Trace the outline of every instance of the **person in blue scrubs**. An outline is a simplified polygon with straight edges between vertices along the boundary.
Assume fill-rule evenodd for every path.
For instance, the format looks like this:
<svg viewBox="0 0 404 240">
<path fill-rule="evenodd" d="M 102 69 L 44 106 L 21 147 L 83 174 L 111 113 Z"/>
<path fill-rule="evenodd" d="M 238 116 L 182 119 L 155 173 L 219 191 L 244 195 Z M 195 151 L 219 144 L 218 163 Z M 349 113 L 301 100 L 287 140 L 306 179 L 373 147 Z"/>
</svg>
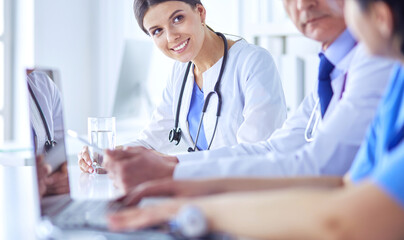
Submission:
<svg viewBox="0 0 404 240">
<path fill-rule="evenodd" d="M 379 239 L 387 240 L 404 239 L 404 21 L 404 0 L 329 0 L 336 4 L 345 4 L 345 16 L 350 28 L 365 45 L 372 54 L 399 60 L 392 73 L 389 87 L 380 105 L 376 116 L 348 174 L 343 178 L 323 178 L 251 179 L 231 179 L 196 181 L 167 182 L 163 185 L 149 183 L 138 188 L 136 193 L 123 199 L 124 204 L 136 203 L 143 196 L 149 196 L 156 192 L 161 193 L 164 188 L 166 194 L 181 196 L 193 196 L 205 191 L 205 194 L 228 192 L 221 195 L 211 197 L 173 200 L 160 205 L 147 208 L 128 208 L 110 216 L 110 228 L 114 230 L 135 229 L 152 225 L 181 217 L 185 214 L 197 223 L 207 224 L 203 231 L 196 231 L 199 235 L 209 231 L 227 232 L 239 236 L 257 239 Z M 299 2 L 302 7 L 308 1 L 312 3 L 318 0 L 290 0 Z M 271 191 L 250 192 L 246 191 L 271 189 Z M 298 189 L 284 190 L 291 187 L 306 187 Z M 239 193 L 227 193 L 233 191 L 245 191 Z M 185 226 L 177 225 L 180 230 Z"/>
<path fill-rule="evenodd" d="M 367 141 L 363 144 L 350 171 L 350 178 L 353 183 L 359 183 L 369 178 L 375 184 L 384 190 L 404 207 L 404 114 L 404 68 L 402 64 L 397 64 L 392 76 L 390 87 L 379 109 L 378 114 L 372 125 L 371 129 L 368 133 Z"/>
<path fill-rule="evenodd" d="M 203 90 L 199 88 L 196 82 L 194 82 L 190 106 L 191 106 L 189 110 L 188 115 L 187 117 L 190 129 L 190 134 L 192 138 L 194 141 L 197 139 L 196 145 L 199 150 L 207 150 L 208 148 L 208 143 L 206 139 L 203 123 L 201 126 L 200 133 L 199 131 L 199 135 L 197 138 L 199 121 L 200 120 L 203 107 L 205 101 L 204 98 L 204 94 Z"/>
</svg>

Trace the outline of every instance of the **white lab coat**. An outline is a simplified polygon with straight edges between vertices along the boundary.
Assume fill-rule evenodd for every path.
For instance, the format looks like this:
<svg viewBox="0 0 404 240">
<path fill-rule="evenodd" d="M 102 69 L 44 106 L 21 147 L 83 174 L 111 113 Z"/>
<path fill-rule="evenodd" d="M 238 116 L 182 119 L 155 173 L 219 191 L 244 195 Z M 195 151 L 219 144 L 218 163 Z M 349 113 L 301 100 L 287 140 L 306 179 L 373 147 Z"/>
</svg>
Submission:
<svg viewBox="0 0 404 240">
<path fill-rule="evenodd" d="M 334 94 L 324 117 L 320 122 L 313 142 L 307 143 L 304 137 L 304 133 L 316 101 L 318 97 L 316 89 L 306 97 L 296 112 L 286 120 L 282 128 L 277 130 L 268 140 L 255 144 L 243 144 L 232 147 L 227 147 L 207 152 L 178 155 L 179 162 L 174 173 L 174 178 L 222 177 L 231 176 L 257 176 L 272 177 L 277 176 L 344 175 L 349 168 L 365 136 L 366 130 L 374 116 L 378 105 L 388 81 L 393 63 L 384 59 L 370 58 L 360 43 L 343 58 L 332 73 L 332 87 Z M 345 81 L 345 92 L 343 89 Z"/>
<path fill-rule="evenodd" d="M 243 143 L 252 143 L 267 139 L 276 129 L 280 127 L 286 118 L 286 106 L 280 78 L 272 56 L 264 49 L 248 43 L 244 40 L 239 40 L 229 49 L 227 64 L 224 71 L 220 89 L 222 96 L 222 108 L 216 132 L 211 149 Z M 182 131 L 182 138 L 179 146 L 169 142 L 168 138 L 170 130 L 174 128 L 175 117 L 181 88 L 187 64 L 176 62 L 170 79 L 163 93 L 163 99 L 153 114 L 149 124 L 141 133 L 138 139 L 129 145 L 142 145 L 164 153 L 184 151 L 189 147 L 194 146 L 189 131 L 187 119 L 193 89 L 194 77 L 192 71 L 190 71 L 184 91 L 180 113 L 179 124 Z M 207 143 L 210 142 L 214 129 L 216 119 L 217 95 L 211 99 L 203 121 Z M 203 74 L 203 90 L 205 97 L 213 90 L 219 74 L 222 63 L 222 58 Z"/>
<path fill-rule="evenodd" d="M 59 143 L 64 140 L 64 133 L 62 109 L 62 104 L 60 91 L 51 79 L 44 72 L 34 71 L 27 76 L 27 82 L 30 86 L 40 106 L 46 121 L 52 139 Z M 44 152 L 44 146 L 48 138 L 44 124 L 38 109 L 31 95 L 29 95 L 30 99 L 29 103 L 30 111 L 30 121 L 36 134 L 37 146 L 36 152 L 40 154 Z"/>
</svg>

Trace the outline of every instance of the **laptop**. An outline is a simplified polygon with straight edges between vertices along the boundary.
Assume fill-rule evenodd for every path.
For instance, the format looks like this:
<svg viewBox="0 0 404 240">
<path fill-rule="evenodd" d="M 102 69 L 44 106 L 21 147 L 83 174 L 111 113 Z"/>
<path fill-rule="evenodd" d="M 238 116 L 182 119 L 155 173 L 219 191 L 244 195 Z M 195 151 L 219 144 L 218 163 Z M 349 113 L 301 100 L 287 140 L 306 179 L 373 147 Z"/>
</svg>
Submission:
<svg viewBox="0 0 404 240">
<path fill-rule="evenodd" d="M 61 195 L 47 196 L 40 198 L 40 206 L 41 222 L 54 227 L 61 230 L 92 230 L 101 231 L 110 237 L 115 233 L 107 233 L 107 221 L 106 214 L 116 211 L 122 208 L 120 204 L 111 202 L 107 200 L 82 200 L 72 199 L 69 192 Z M 53 106 L 50 102 L 54 102 L 54 99 L 45 99 L 48 98 L 55 98 L 55 96 L 47 96 L 51 93 L 55 93 L 54 84 L 50 78 L 42 73 L 38 72 L 35 74 L 30 73 L 30 78 L 27 78 L 29 102 L 30 108 L 29 112 L 32 131 L 32 139 L 35 155 L 43 155 L 45 163 L 50 163 L 53 169 L 57 169 L 69 160 L 66 153 L 65 137 L 63 119 L 63 110 L 60 105 L 61 131 L 57 139 L 48 131 L 54 127 L 46 126 L 49 130 L 44 129 L 40 130 L 38 126 L 34 130 L 32 122 L 37 121 L 36 125 L 44 124 L 51 125 L 49 116 L 47 118 L 47 112 L 53 112 L 53 109 L 45 109 Z M 175 238 L 164 232 L 155 230 L 146 230 L 127 233 L 124 234 L 132 239 L 165 239 L 170 240 Z M 47 149 L 43 149 L 37 144 L 42 141 L 35 138 L 41 135 L 37 131 L 43 131 L 48 137 L 51 144 Z M 37 196 L 40 197 L 39 186 L 37 187 Z M 121 235 L 118 239 L 123 239 Z M 39 106 L 42 110 L 38 111 Z M 71 183 L 70 179 L 67 184 Z M 72 175 L 68 174 L 69 178 Z"/>
</svg>

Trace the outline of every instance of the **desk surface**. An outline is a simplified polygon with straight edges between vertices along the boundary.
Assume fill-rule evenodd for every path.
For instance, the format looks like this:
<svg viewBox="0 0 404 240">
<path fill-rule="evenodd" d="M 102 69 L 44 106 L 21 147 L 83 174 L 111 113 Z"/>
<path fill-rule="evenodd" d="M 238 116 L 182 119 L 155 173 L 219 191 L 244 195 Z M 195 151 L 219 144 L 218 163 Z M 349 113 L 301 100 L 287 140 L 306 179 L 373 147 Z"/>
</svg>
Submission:
<svg viewBox="0 0 404 240">
<path fill-rule="evenodd" d="M 39 203 L 35 170 L 34 166 L 8 166 L 0 165 L 0 239 L 36 239 L 35 234 L 37 230 L 37 224 L 40 217 L 39 208 Z M 119 190 L 114 187 L 112 182 L 107 175 L 89 174 L 81 173 L 74 158 L 70 158 L 69 163 L 69 180 L 72 198 L 77 199 L 113 199 L 123 194 Z M 97 235 L 90 231 L 78 231 L 63 235 L 68 239 L 107 239 L 105 238 L 100 238 L 100 234 Z M 121 236 L 120 239 L 126 239 Z"/>
<path fill-rule="evenodd" d="M 69 175 L 69 182 L 71 191 L 71 195 L 73 199 L 113 199 L 118 197 L 122 195 L 123 193 L 113 186 L 113 182 L 109 179 L 107 174 L 92 174 L 84 173 L 79 169 L 76 157 L 71 156 L 73 157 L 69 157 L 69 163 L 68 167 Z"/>
<path fill-rule="evenodd" d="M 35 240 L 40 239 L 36 236 L 40 228 L 38 228 L 40 220 L 39 203 L 35 170 L 34 166 L 24 166 L 16 167 L 0 165 L 0 239 L 14 239 Z M 72 198 L 77 199 L 114 199 L 122 194 L 119 190 L 115 188 L 107 175 L 102 175 L 81 173 L 77 165 L 77 161 L 72 157 L 69 161 L 69 178 Z M 60 239 L 69 239 L 79 240 L 83 239 L 90 240 L 118 239 L 122 240 L 129 239 L 144 239 L 172 240 L 171 237 L 156 233 L 156 236 L 147 235 L 147 237 L 141 233 L 131 234 L 125 234 L 90 231 L 81 231 L 73 231 L 63 232 Z M 162 199 L 148 199 L 142 205 L 154 204 Z"/>
<path fill-rule="evenodd" d="M 21 166 L 17 167 L 0 165 L 0 239 L 13 239 L 36 240 L 40 238 L 36 237 L 41 229 L 38 224 L 40 219 L 38 191 L 37 190 L 36 169 L 32 166 Z M 72 199 L 113 199 L 122 195 L 120 191 L 114 187 L 112 182 L 107 175 L 91 174 L 82 173 L 78 167 L 76 158 L 70 157 L 68 166 L 69 174 L 69 181 Z M 91 239 L 97 240 L 110 239 L 149 239 L 172 240 L 171 237 L 156 233 L 154 237 L 149 233 L 142 235 L 143 233 L 124 234 L 100 232 L 90 230 L 86 231 L 80 230 L 63 232 L 60 239 Z"/>
</svg>

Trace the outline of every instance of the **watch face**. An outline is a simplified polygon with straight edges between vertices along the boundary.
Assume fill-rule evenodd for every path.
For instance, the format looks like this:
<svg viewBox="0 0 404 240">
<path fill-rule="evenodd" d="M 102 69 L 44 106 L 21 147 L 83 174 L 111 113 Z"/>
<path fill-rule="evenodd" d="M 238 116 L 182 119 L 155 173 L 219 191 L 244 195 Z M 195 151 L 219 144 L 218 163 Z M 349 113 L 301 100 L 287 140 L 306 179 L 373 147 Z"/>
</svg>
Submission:
<svg viewBox="0 0 404 240">
<path fill-rule="evenodd" d="M 208 233 L 208 225 L 205 217 L 203 213 L 200 209 L 192 205 L 188 205 L 181 208 L 175 220 L 178 228 L 182 235 L 188 238 L 202 237 Z"/>
</svg>

